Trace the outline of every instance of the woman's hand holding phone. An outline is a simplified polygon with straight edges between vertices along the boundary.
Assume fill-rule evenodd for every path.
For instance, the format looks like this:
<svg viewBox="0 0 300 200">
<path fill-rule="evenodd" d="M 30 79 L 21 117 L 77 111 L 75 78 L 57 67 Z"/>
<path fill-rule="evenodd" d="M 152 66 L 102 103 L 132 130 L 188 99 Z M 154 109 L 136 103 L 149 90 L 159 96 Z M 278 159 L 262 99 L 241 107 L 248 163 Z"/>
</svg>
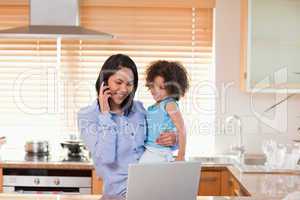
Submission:
<svg viewBox="0 0 300 200">
<path fill-rule="evenodd" d="M 109 102 L 108 100 L 111 96 L 111 92 L 109 88 L 109 86 L 105 85 L 103 81 L 100 87 L 98 99 L 99 100 L 100 108 L 102 113 L 105 113 L 110 111 Z"/>
</svg>

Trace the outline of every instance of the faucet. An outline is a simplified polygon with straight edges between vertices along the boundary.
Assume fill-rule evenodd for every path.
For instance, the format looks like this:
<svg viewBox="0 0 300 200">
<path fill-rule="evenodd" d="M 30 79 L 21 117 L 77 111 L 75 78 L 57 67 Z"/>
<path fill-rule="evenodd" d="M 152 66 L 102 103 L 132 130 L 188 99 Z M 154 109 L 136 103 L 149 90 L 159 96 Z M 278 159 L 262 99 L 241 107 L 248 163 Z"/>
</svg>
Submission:
<svg viewBox="0 0 300 200">
<path fill-rule="evenodd" d="M 231 150 L 238 152 L 239 157 L 242 159 L 244 155 L 245 151 L 245 148 L 243 144 L 242 127 L 241 119 L 240 117 L 236 115 L 232 115 L 232 116 L 227 117 L 225 121 L 226 122 L 225 126 L 228 124 L 231 122 L 234 123 L 232 122 L 236 121 L 236 126 L 237 126 L 235 130 L 237 130 L 237 134 L 239 138 L 238 141 L 239 141 L 238 145 L 232 146 Z M 225 128 L 225 132 L 226 130 L 226 126 Z"/>
</svg>

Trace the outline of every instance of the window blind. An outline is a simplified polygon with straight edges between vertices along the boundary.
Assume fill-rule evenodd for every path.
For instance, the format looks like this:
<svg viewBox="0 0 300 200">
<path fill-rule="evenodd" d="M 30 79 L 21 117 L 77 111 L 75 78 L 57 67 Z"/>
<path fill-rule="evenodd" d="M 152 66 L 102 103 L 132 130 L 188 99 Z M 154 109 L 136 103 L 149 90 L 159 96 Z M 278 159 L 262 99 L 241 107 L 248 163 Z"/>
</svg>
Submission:
<svg viewBox="0 0 300 200">
<path fill-rule="evenodd" d="M 113 54 L 120 53 L 128 54 L 137 64 L 140 79 L 136 99 L 142 101 L 146 107 L 154 103 L 151 96 L 145 86 L 145 68 L 151 61 L 162 59 L 182 62 L 187 69 L 191 83 L 191 88 L 184 98 L 180 102 L 180 106 L 186 123 L 188 134 L 188 150 L 190 154 L 208 151 L 213 148 L 213 131 L 214 95 L 208 92 L 213 90 L 211 83 L 213 79 L 213 42 L 212 38 L 213 32 L 213 9 L 188 6 L 175 6 L 171 7 L 166 5 L 155 6 L 135 4 L 136 5 L 117 6 L 112 2 L 83 1 L 81 8 L 81 24 L 85 27 L 114 34 L 115 39 L 108 41 L 66 41 L 63 45 L 64 52 L 63 59 L 64 66 L 62 74 L 65 80 L 71 80 L 70 86 L 68 92 L 67 106 L 64 119 L 67 123 L 66 130 L 76 132 L 76 114 L 79 108 L 94 100 L 96 95 L 94 85 L 96 78 L 103 63 L 107 57 Z M 69 62 L 73 62 L 73 67 L 71 70 Z"/>
<path fill-rule="evenodd" d="M 113 34 L 116 38 L 107 41 L 95 40 L 63 40 L 61 44 L 61 56 L 58 62 L 57 53 L 57 44 L 55 40 L 22 40 L 18 39 L 0 40 L 0 58 L 1 80 L 7 79 L 6 83 L 1 85 L 1 106 L 1 115 L 7 124 L 5 131 L 11 132 L 17 126 L 28 134 L 31 131 L 35 132 L 34 136 L 41 135 L 48 131 L 50 135 L 58 135 L 70 133 L 77 133 L 77 113 L 80 108 L 89 104 L 97 97 L 94 87 L 95 82 L 103 62 L 112 54 L 121 53 L 129 55 L 137 64 L 140 79 L 136 99 L 142 101 L 146 107 L 154 103 L 150 94 L 145 87 L 145 67 L 151 62 L 158 59 L 182 62 L 189 74 L 191 87 L 185 97 L 180 100 L 180 107 L 184 117 L 190 142 L 197 138 L 197 146 L 204 146 L 212 136 L 210 128 L 212 124 L 212 118 L 214 111 L 214 103 L 210 94 L 211 87 L 210 82 L 213 78 L 213 11 L 214 1 L 156 1 L 152 0 L 146 1 L 126 1 L 114 0 L 110 1 L 82 0 L 80 8 L 80 16 L 81 26 Z M 28 24 L 28 4 L 23 1 L 19 4 L 12 0 L 13 4 L 0 5 L 0 29 Z M 21 88 L 21 104 L 24 108 L 20 110 L 16 102 L 12 88 L 17 80 L 22 82 L 22 72 L 25 79 Z M 26 72 L 36 74 L 26 80 Z M 7 115 L 18 116 L 8 120 Z M 26 124 L 28 131 L 24 128 L 24 121 L 29 120 Z M 43 133 L 37 134 L 43 126 Z M 31 113 L 25 108 L 33 108 Z M 22 134 L 17 131 L 12 134 Z"/>
</svg>

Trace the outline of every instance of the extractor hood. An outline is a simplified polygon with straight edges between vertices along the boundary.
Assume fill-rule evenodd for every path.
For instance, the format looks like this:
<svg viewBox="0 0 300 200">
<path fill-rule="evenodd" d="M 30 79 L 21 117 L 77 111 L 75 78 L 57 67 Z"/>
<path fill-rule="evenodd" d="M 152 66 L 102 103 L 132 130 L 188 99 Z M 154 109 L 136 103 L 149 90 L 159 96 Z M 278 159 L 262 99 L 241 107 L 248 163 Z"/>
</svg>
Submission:
<svg viewBox="0 0 300 200">
<path fill-rule="evenodd" d="M 79 11 L 80 7 L 79 0 L 30 0 L 30 25 L 25 27 L 18 27 L 5 30 L 0 30 L 0 38 L 6 37 L 11 38 L 47 38 L 76 39 L 112 39 L 113 35 L 106 33 L 88 29 L 79 26 L 80 22 L 80 18 Z"/>
</svg>

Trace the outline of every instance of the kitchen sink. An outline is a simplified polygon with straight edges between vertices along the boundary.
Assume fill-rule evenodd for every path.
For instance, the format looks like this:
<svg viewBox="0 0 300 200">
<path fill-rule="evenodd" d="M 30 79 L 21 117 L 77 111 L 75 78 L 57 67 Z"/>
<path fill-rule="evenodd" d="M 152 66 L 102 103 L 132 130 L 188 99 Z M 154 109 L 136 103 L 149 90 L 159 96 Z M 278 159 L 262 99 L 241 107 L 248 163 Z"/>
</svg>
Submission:
<svg viewBox="0 0 300 200">
<path fill-rule="evenodd" d="M 265 168 L 264 164 L 266 160 L 265 156 L 261 154 L 244 154 L 242 159 L 240 158 L 236 155 L 227 155 L 207 156 L 193 157 L 188 160 L 193 161 L 201 162 L 201 164 L 206 165 L 233 165 L 240 169 L 243 173 L 251 173 L 264 172 Z"/>
<path fill-rule="evenodd" d="M 266 161 L 266 159 L 265 155 L 261 154 L 245 154 L 244 157 L 243 162 L 240 164 L 247 165 L 264 165 Z"/>
<path fill-rule="evenodd" d="M 232 164 L 236 162 L 236 160 L 234 158 L 230 157 L 194 157 L 189 160 L 191 161 L 198 161 L 202 163 L 203 164 Z"/>
<path fill-rule="evenodd" d="M 262 154 L 245 154 L 243 157 L 243 159 L 240 159 L 236 156 L 213 156 L 205 157 L 207 156 L 199 157 L 194 157 L 190 158 L 190 161 L 198 161 L 204 164 L 237 164 L 245 166 L 251 166 L 256 165 L 262 166 L 265 164 L 266 160 L 265 156 Z"/>
<path fill-rule="evenodd" d="M 237 166 L 243 173 L 284 173 L 295 173 L 295 172 L 299 173 L 300 171 L 300 165 L 297 165 L 294 169 L 282 168 L 273 168 L 271 169 L 269 168 L 265 165 L 266 159 L 265 155 L 261 154 L 253 154 L 251 155 L 245 155 L 245 156 L 242 163 L 241 161 Z"/>
</svg>

